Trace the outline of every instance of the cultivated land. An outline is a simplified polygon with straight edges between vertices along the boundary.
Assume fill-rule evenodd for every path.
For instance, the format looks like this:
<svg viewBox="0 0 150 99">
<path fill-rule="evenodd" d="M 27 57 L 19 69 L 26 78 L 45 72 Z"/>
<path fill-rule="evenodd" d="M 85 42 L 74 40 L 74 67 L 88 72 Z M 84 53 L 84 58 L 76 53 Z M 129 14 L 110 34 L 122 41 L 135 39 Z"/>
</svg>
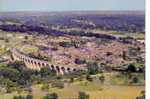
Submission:
<svg viewBox="0 0 150 99">
<path fill-rule="evenodd" d="M 144 40 L 145 36 L 144 31 L 144 15 L 141 13 L 131 14 L 127 13 L 121 14 L 107 14 L 94 12 L 92 13 L 82 14 L 76 13 L 72 14 L 68 13 L 56 13 L 52 15 L 49 13 L 35 13 L 33 16 L 32 13 L 16 13 L 14 18 L 14 13 L 2 13 L 0 16 L 0 99 L 14 99 L 15 96 L 25 97 L 29 95 L 33 96 L 33 99 L 46 99 L 48 98 L 42 98 L 48 94 L 56 93 L 59 99 L 82 99 L 79 97 L 84 97 L 83 99 L 136 99 L 136 97 L 140 97 L 140 99 L 144 99 L 145 93 L 144 94 L 145 86 L 145 45 Z M 31 60 L 19 59 L 24 61 L 15 60 L 12 50 L 13 48 L 17 49 L 21 54 L 36 60 L 45 61 L 55 66 L 46 66 L 41 63 L 35 63 Z M 83 69 L 70 70 L 72 67 L 81 68 Z M 27 68 L 30 66 L 36 66 L 33 68 Z M 31 63 L 34 65 L 30 65 L 25 62 Z M 63 70 L 63 75 L 59 72 Z M 36 70 L 40 67 L 40 70 Z M 81 95 L 80 92 L 84 92 Z"/>
</svg>

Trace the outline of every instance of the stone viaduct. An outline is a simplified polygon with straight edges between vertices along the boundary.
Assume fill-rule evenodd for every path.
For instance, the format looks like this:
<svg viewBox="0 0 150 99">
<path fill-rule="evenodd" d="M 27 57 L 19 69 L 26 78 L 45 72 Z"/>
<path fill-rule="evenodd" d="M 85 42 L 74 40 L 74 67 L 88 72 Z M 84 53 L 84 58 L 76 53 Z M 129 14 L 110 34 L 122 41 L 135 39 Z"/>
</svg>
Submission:
<svg viewBox="0 0 150 99">
<path fill-rule="evenodd" d="M 77 71 L 78 70 L 84 70 L 84 68 L 82 67 L 69 66 L 65 65 L 66 66 L 55 65 L 50 63 L 46 61 L 41 60 L 32 58 L 27 55 L 24 54 L 17 49 L 15 48 L 14 48 L 10 51 L 12 52 L 12 56 L 15 61 L 22 61 L 24 62 L 26 67 L 30 69 L 40 71 L 41 68 L 46 67 L 51 68 L 49 69 L 54 70 L 58 73 L 56 74 L 65 74 Z"/>
</svg>

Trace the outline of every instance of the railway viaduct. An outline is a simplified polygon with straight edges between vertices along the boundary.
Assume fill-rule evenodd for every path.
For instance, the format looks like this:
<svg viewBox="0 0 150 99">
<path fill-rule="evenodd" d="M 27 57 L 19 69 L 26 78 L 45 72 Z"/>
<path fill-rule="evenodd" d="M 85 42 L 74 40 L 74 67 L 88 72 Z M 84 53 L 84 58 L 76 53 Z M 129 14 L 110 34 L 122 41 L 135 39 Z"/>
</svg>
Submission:
<svg viewBox="0 0 150 99">
<path fill-rule="evenodd" d="M 49 69 L 54 70 L 58 73 L 56 74 L 63 74 L 61 75 L 65 74 L 77 71 L 78 70 L 82 70 L 84 69 L 80 67 L 66 66 L 68 65 L 63 66 L 57 65 L 52 64 L 46 61 L 41 60 L 32 58 L 27 55 L 24 54 L 17 49 L 15 48 L 14 48 L 10 51 L 12 52 L 12 56 L 15 61 L 22 61 L 24 62 L 26 67 L 30 69 L 40 71 L 41 68 L 46 67 L 51 68 Z"/>
</svg>

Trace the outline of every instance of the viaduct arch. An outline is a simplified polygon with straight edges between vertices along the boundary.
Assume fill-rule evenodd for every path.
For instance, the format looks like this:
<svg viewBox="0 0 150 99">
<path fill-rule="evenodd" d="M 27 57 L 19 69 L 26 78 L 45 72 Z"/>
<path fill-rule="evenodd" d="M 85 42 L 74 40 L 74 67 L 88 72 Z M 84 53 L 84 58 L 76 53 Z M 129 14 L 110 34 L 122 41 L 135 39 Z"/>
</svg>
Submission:
<svg viewBox="0 0 150 99">
<path fill-rule="evenodd" d="M 56 74 L 63 74 L 61 75 L 65 74 L 77 71 L 78 70 L 82 70 L 84 69 L 80 67 L 76 67 L 70 66 L 72 67 L 68 66 L 64 66 L 56 65 L 50 63 L 46 61 L 41 60 L 32 58 L 24 54 L 17 49 L 15 48 L 14 48 L 10 51 L 12 52 L 12 56 L 15 61 L 22 61 L 24 62 L 26 67 L 30 69 L 40 71 L 41 68 L 46 67 L 51 68 L 49 69 L 54 70 L 58 73 Z"/>
</svg>

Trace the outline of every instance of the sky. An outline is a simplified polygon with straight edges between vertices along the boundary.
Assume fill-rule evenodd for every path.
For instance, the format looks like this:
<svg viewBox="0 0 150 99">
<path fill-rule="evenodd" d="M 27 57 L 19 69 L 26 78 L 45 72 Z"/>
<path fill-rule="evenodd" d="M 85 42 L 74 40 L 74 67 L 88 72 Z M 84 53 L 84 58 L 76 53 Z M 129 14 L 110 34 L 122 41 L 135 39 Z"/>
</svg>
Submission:
<svg viewBox="0 0 150 99">
<path fill-rule="evenodd" d="M 0 0 L 0 11 L 70 11 L 74 10 L 74 11 L 91 10 L 114 10 L 112 11 L 117 10 L 144 10 L 145 8 L 145 4 L 144 0 Z"/>
</svg>

